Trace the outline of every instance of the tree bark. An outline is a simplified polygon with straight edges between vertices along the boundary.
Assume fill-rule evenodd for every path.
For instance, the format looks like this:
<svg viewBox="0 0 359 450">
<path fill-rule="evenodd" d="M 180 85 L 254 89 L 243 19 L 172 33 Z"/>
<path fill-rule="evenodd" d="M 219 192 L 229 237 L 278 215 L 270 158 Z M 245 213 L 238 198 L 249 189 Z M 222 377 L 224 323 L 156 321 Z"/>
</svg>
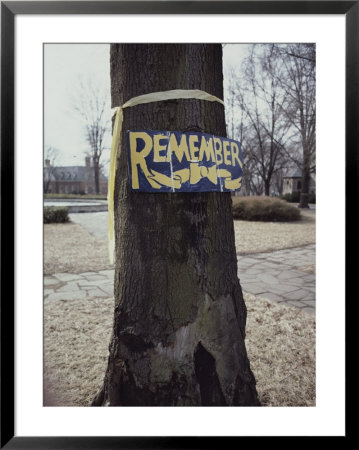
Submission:
<svg viewBox="0 0 359 450">
<path fill-rule="evenodd" d="M 264 190 L 265 196 L 270 196 L 270 179 L 264 179 Z"/>
<path fill-rule="evenodd" d="M 247 356 L 245 345 L 246 308 L 238 278 L 230 193 L 140 193 L 129 190 L 125 131 L 139 129 L 197 131 L 226 137 L 226 131 L 223 104 L 188 99 L 151 103 L 125 109 L 121 146 L 118 157 L 115 187 L 115 225 L 116 245 L 115 268 L 115 313 L 108 365 L 102 389 L 93 401 L 93 405 L 116 406 L 182 406 L 259 405 L 254 379 Z M 112 44 L 111 52 L 112 107 L 118 106 L 135 96 L 147 93 L 175 89 L 200 89 L 223 99 L 222 54 L 221 45 L 133 44 Z"/>
<path fill-rule="evenodd" d="M 310 173 L 310 168 L 309 166 L 307 153 L 304 149 L 304 161 L 302 171 L 302 186 L 300 196 L 300 201 L 298 207 L 301 208 L 309 208 L 309 195 Z"/>
<path fill-rule="evenodd" d="M 97 158 L 95 159 L 94 157 L 93 161 L 94 167 L 94 179 L 95 189 L 95 193 L 98 194 L 100 193 L 100 188 L 99 179 L 100 173 L 99 162 Z"/>
</svg>

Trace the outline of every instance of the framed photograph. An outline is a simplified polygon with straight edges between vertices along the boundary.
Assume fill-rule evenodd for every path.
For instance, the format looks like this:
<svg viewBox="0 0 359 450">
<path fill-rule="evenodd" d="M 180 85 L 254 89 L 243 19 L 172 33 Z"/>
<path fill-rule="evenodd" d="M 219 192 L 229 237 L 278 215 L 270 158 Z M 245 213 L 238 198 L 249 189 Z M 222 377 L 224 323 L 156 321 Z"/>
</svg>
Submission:
<svg viewBox="0 0 359 450">
<path fill-rule="evenodd" d="M 346 436 L 345 359 L 345 287 L 351 271 L 344 244 L 357 242 L 352 223 L 346 219 L 348 205 L 357 201 L 358 173 L 358 52 L 359 2 L 331 1 L 310 2 L 272 1 L 167 1 L 147 1 L 39 2 L 1 1 L 1 366 L 1 448 L 197 448 L 247 437 L 306 436 Z M 67 349 L 71 340 L 87 354 L 107 350 L 112 326 L 105 316 L 113 306 L 112 290 L 113 266 L 106 263 L 95 239 L 83 240 L 75 222 L 71 224 L 74 239 L 93 249 L 94 257 L 84 263 L 76 250 L 66 253 L 67 263 L 59 257 L 56 268 L 64 278 L 54 276 L 54 271 L 43 272 L 48 259 L 44 242 L 44 191 L 55 205 L 59 195 L 81 199 L 73 216 L 84 208 L 100 208 L 95 212 L 101 215 L 107 193 L 107 176 L 111 171 L 111 137 L 102 143 L 104 167 L 93 172 L 96 154 L 87 154 L 78 133 L 79 122 L 73 122 L 73 110 L 92 112 L 98 105 L 82 103 L 92 85 L 77 75 L 77 68 L 97 67 L 96 75 L 110 91 L 110 48 L 111 44 L 221 44 L 228 71 L 239 45 L 247 54 L 247 73 L 254 74 L 256 50 L 263 63 L 266 50 L 280 59 L 283 51 L 293 57 L 294 45 L 303 45 L 307 52 L 295 55 L 310 65 L 315 59 L 314 112 L 316 127 L 316 222 L 314 226 L 313 264 L 293 263 L 294 268 L 302 267 L 303 274 L 314 282 L 315 314 L 312 322 L 312 395 L 300 402 L 276 401 L 274 396 L 307 389 L 298 366 L 306 363 L 300 349 L 296 354 L 297 361 L 286 357 L 283 364 L 292 365 L 282 377 L 281 392 L 272 385 L 261 398 L 262 406 L 227 407 L 228 388 L 215 405 L 199 381 L 202 406 L 197 408 L 179 402 L 180 407 L 131 404 L 127 406 L 93 408 L 82 390 L 87 381 L 96 379 L 94 359 L 88 359 L 86 368 L 80 368 Z M 128 133 L 129 139 L 142 139 L 144 147 L 153 142 L 154 161 L 151 166 L 136 154 L 135 140 L 129 146 L 133 166 L 131 183 L 143 192 L 175 192 L 174 179 L 185 193 L 202 182 L 200 189 L 216 190 L 211 159 L 220 153 L 215 144 L 223 146 L 220 184 L 228 190 L 243 185 L 246 172 L 235 133 L 238 117 L 232 114 L 227 126 L 228 141 L 194 128 L 173 130 L 172 135 L 150 129 Z M 204 372 L 214 372 L 212 356 L 198 343 L 194 363 L 198 381 Z M 229 104 L 193 86 L 192 96 L 216 103 L 217 112 Z M 91 400 L 94 406 L 116 406 L 116 401 L 107 396 L 105 387 Z M 76 288 L 83 302 L 80 316 L 71 314 L 71 286 Z M 107 238 L 107 224 L 97 229 L 91 220 L 83 226 L 90 237 L 100 233 L 103 243 Z M 106 326 L 108 330 L 95 335 L 88 325 L 88 308 L 98 310 L 97 331 Z M 227 76 L 224 90 L 242 89 L 246 80 Z M 290 305 L 311 313 L 312 303 L 297 300 L 293 294 Z M 287 104 L 283 69 L 275 80 L 282 86 L 282 107 Z M 55 139 L 69 149 L 67 157 L 59 161 Z M 244 91 L 237 109 L 252 115 Z M 160 143 L 166 138 L 176 143 L 178 149 L 169 157 L 167 147 Z M 118 125 L 115 118 L 123 99 L 119 96 L 115 115 L 106 117 L 106 123 Z M 206 166 L 195 166 L 196 152 L 207 158 Z M 259 192 L 274 197 L 281 193 L 263 186 Z M 260 328 L 265 307 L 253 321 L 253 326 Z M 52 236 L 52 251 L 66 252 Z M 74 97 L 71 113 L 61 100 Z M 264 357 L 270 367 L 276 365 L 269 351 Z M 182 166 L 171 165 L 181 159 L 188 154 L 188 161 Z M 50 327 L 55 337 L 53 341 L 44 341 Z M 188 149 L 177 143 L 184 135 L 188 141 Z M 119 68 L 111 58 L 112 78 Z M 287 128 L 282 134 L 295 147 Z M 48 312 L 60 320 L 49 324 Z M 248 149 L 256 137 L 252 134 L 246 141 Z M 71 369 L 82 375 L 71 381 Z M 62 376 L 52 376 L 62 363 Z M 96 202 L 82 200 L 96 193 Z M 63 395 L 64 385 L 72 392 L 70 396 Z M 172 98 L 182 94 L 173 86 Z M 303 331 L 301 339 L 304 347 L 308 338 Z M 67 299 L 66 309 L 55 307 Z M 66 337 L 57 330 L 73 330 Z M 91 129 L 84 126 L 91 144 Z M 207 144 L 197 149 L 193 141 Z M 107 355 L 101 363 L 105 374 Z M 284 370 L 280 366 L 272 368 L 273 373 Z M 170 168 L 156 169 L 171 161 Z M 57 156 L 57 172 L 51 170 Z M 96 300 L 99 291 L 106 302 Z M 81 340 L 86 332 L 94 338 Z M 75 162 L 73 153 L 84 159 Z M 154 166 L 156 177 L 148 173 Z M 268 70 L 268 64 L 262 63 L 262 70 Z M 56 355 L 49 365 L 49 354 Z M 228 130 L 231 119 L 233 137 Z M 61 362 L 55 358 L 62 351 Z M 63 119 L 57 119 L 60 108 Z"/>
</svg>

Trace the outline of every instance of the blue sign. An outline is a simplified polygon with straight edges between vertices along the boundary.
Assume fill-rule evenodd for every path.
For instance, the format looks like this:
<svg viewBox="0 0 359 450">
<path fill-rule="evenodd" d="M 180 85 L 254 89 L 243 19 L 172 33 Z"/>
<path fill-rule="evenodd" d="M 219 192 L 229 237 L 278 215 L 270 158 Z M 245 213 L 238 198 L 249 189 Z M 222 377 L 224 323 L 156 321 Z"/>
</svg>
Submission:
<svg viewBox="0 0 359 450">
<path fill-rule="evenodd" d="M 182 133 L 175 131 L 127 131 L 127 143 L 129 166 L 129 174 L 130 186 L 132 190 L 146 192 L 195 192 L 218 191 L 222 192 L 240 190 L 242 178 L 242 155 L 240 143 L 231 139 L 195 132 Z"/>
</svg>

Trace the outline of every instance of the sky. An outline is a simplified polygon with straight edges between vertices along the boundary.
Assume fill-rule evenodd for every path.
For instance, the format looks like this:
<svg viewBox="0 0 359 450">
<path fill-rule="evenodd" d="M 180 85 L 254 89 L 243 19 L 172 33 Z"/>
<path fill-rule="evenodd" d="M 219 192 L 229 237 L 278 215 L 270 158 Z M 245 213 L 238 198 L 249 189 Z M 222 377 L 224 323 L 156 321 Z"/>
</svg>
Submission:
<svg viewBox="0 0 359 450">
<path fill-rule="evenodd" d="M 85 137 L 82 118 L 74 108 L 80 80 L 90 80 L 95 85 L 103 86 L 107 91 L 107 95 L 110 96 L 109 49 L 109 45 L 105 44 L 45 44 L 44 49 L 44 135 L 45 157 L 47 147 L 52 146 L 59 150 L 55 165 L 84 165 L 85 152 L 89 149 Z M 108 157 L 108 151 L 104 156 Z"/>
<path fill-rule="evenodd" d="M 46 148 L 50 146 L 58 149 L 55 165 L 84 165 L 84 160 L 88 145 L 85 138 L 83 121 L 80 115 L 74 108 L 74 104 L 78 103 L 76 97 L 80 80 L 86 84 L 89 80 L 94 86 L 101 86 L 108 98 L 108 119 L 110 125 L 110 73 L 109 66 L 110 48 L 109 44 L 45 44 L 44 50 L 44 154 L 46 159 Z M 228 44 L 223 47 L 223 70 L 224 76 L 230 66 L 238 67 L 246 51 L 246 45 Z M 109 134 L 103 154 L 103 160 L 105 173 L 107 172 L 111 141 Z"/>
</svg>

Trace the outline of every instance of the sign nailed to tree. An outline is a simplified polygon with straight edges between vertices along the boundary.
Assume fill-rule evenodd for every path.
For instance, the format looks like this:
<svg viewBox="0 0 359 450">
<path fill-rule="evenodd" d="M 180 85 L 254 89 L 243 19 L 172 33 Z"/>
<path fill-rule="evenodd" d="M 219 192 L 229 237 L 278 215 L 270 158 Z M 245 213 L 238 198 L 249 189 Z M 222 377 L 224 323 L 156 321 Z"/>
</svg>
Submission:
<svg viewBox="0 0 359 450">
<path fill-rule="evenodd" d="M 147 192 L 196 192 L 217 191 L 221 192 L 239 190 L 241 186 L 242 174 L 242 157 L 240 143 L 231 139 L 195 132 L 182 133 L 175 131 L 127 131 L 127 143 L 129 163 L 129 177 L 132 190 Z"/>
</svg>

